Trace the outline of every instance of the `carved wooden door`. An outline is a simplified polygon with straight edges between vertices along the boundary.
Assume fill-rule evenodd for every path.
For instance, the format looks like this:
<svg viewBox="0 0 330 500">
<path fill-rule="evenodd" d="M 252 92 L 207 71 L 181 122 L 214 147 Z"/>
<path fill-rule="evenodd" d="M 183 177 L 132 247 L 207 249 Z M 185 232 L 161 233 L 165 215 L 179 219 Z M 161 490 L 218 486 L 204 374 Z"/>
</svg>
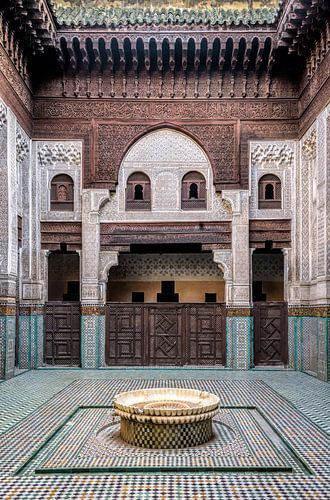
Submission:
<svg viewBox="0 0 330 500">
<path fill-rule="evenodd" d="M 155 365 L 182 365 L 184 361 L 183 357 L 182 314 L 183 307 L 176 304 L 162 305 L 158 304 L 149 308 L 148 329 L 148 337 L 149 355 L 148 364 Z"/>
<path fill-rule="evenodd" d="M 254 357 L 255 365 L 272 365 L 287 364 L 287 312 L 287 303 L 281 302 L 274 302 L 270 303 L 264 302 L 254 304 Z"/>
<path fill-rule="evenodd" d="M 175 303 L 141 304 L 137 305 L 129 304 L 108 303 L 107 308 L 106 347 L 106 359 L 110 366 L 177 365 L 193 364 L 198 365 L 225 365 L 225 307 L 220 304 L 179 304 Z"/>
<path fill-rule="evenodd" d="M 186 330 L 187 364 L 200 365 L 225 365 L 226 339 L 225 306 L 220 304 L 202 304 L 194 305 L 192 304 L 187 307 L 186 314 Z"/>
<path fill-rule="evenodd" d="M 46 364 L 69 366 L 80 366 L 80 307 L 79 303 L 65 302 L 46 303 L 45 308 L 44 343 L 44 356 Z"/>
<path fill-rule="evenodd" d="M 116 304 L 107 304 L 106 333 L 107 337 L 106 342 L 106 355 L 109 365 L 125 365 L 130 366 L 135 365 L 140 366 L 144 364 L 145 351 L 144 340 L 144 332 L 145 328 L 144 319 L 146 309 L 144 305 Z"/>
</svg>

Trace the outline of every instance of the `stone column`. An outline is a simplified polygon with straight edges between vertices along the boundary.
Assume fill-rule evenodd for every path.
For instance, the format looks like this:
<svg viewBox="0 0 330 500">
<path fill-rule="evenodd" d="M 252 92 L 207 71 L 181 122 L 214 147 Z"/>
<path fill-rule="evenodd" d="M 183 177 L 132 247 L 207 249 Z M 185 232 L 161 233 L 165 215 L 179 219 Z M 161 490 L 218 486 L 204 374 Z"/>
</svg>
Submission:
<svg viewBox="0 0 330 500">
<path fill-rule="evenodd" d="M 232 208 L 232 240 L 231 271 L 227 273 L 226 286 L 226 311 L 227 317 L 226 321 L 227 339 L 227 356 L 226 365 L 231 368 L 238 369 L 248 369 L 251 365 L 251 358 L 252 330 L 253 324 L 250 299 L 250 261 L 249 238 L 249 191 L 224 191 L 223 194 L 224 199 L 230 201 Z M 219 255 L 215 253 L 217 263 L 225 269 L 226 263 L 224 251 L 219 251 Z M 229 262 L 229 256 L 226 261 Z"/>
<path fill-rule="evenodd" d="M 0 321 L 0 378 L 9 378 L 14 375 L 15 359 L 16 292 L 17 288 L 17 266 L 18 246 L 17 223 L 17 190 L 16 167 L 16 119 L 12 112 L 0 100 L 0 184 L 1 188 L 0 207 Z"/>
<path fill-rule="evenodd" d="M 82 368 L 98 368 L 105 365 L 104 353 L 105 347 L 105 308 L 104 293 L 102 285 L 99 280 L 100 231 L 99 216 L 99 211 L 102 204 L 109 199 L 109 191 L 105 190 L 83 190 L 82 195 L 82 244 L 81 267 L 81 335 L 82 343 L 81 352 Z"/>
</svg>

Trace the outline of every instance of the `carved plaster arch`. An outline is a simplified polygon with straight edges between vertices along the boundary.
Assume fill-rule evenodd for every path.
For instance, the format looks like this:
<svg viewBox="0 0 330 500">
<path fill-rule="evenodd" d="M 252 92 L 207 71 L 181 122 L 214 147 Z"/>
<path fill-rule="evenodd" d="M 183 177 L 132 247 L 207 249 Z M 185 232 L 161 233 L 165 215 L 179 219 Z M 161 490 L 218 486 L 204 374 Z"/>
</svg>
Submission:
<svg viewBox="0 0 330 500">
<path fill-rule="evenodd" d="M 121 164 L 128 161 L 132 161 L 131 159 L 136 149 L 142 146 L 145 147 L 150 141 L 167 133 L 171 134 L 172 140 L 172 146 L 175 146 L 175 142 L 181 140 L 181 144 L 185 143 L 190 145 L 193 149 L 193 152 L 200 151 L 200 157 L 199 161 L 207 163 L 211 166 L 210 160 L 204 148 L 197 139 L 185 130 L 168 124 L 163 124 L 152 128 L 137 136 L 131 142 L 127 148 L 125 153 L 122 159 Z M 163 154 L 163 150 L 157 150 L 157 153 Z M 143 156 L 139 155 L 139 159 L 143 162 Z M 145 161 L 153 161 L 146 157 Z M 173 152 L 168 150 L 167 150 L 166 154 Z M 165 154 L 163 160 L 168 159 Z M 162 161 L 161 157 L 158 161 Z"/>
<path fill-rule="evenodd" d="M 227 282 L 231 282 L 232 280 L 232 251 L 228 249 L 228 250 L 223 249 L 225 250 L 213 250 L 213 261 L 216 263 L 223 273 L 223 277 L 226 283 Z"/>
<path fill-rule="evenodd" d="M 216 176 L 215 166 L 211 160 L 211 156 L 208 152 L 207 149 L 196 136 L 189 131 L 177 125 L 170 123 L 164 122 L 148 128 L 142 132 L 139 133 L 128 143 L 121 159 L 119 169 L 117 174 L 119 174 L 120 169 L 124 162 L 127 161 L 127 157 L 136 145 L 141 141 L 155 133 L 159 132 L 168 131 L 172 131 L 172 132 L 185 137 L 188 140 L 190 140 L 192 145 L 200 149 L 204 156 L 205 160 L 211 168 L 213 180 Z"/>
<path fill-rule="evenodd" d="M 108 280 L 108 275 L 110 268 L 114 266 L 118 266 L 118 260 L 119 252 L 113 251 L 102 251 L 101 253 L 100 251 L 99 262 L 99 280 L 102 282 L 106 283 Z"/>
</svg>

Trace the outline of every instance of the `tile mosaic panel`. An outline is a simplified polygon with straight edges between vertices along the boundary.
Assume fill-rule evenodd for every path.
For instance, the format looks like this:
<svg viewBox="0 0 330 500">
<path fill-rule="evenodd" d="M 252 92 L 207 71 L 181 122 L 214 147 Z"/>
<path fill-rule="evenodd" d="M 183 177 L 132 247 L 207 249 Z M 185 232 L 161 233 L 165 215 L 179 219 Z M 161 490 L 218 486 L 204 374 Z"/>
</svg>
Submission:
<svg viewBox="0 0 330 500">
<path fill-rule="evenodd" d="M 244 370 L 250 368 L 251 364 L 251 342 L 253 323 L 253 317 L 226 317 L 227 333 L 227 367 L 240 370 Z"/>
<path fill-rule="evenodd" d="M 224 472 L 291 472 L 302 473 L 298 466 L 292 466 L 292 459 L 282 442 L 279 448 L 275 446 L 258 421 L 262 418 L 255 409 L 222 409 L 214 419 L 214 437 L 208 444 L 177 450 L 147 450 L 126 444 L 119 436 L 119 417 L 114 417 L 111 409 L 99 408 L 84 408 L 75 413 L 56 435 L 41 452 L 29 465 L 24 474 L 85 471 L 91 472 L 133 470 L 147 471 L 161 469 L 170 471 L 174 468 L 185 470 L 213 469 Z"/>
<path fill-rule="evenodd" d="M 81 339 L 82 367 L 87 369 L 103 367 L 105 366 L 105 317 L 100 315 L 81 315 Z"/>
<path fill-rule="evenodd" d="M 24 315 L 19 317 L 19 367 L 29 369 L 41 367 L 43 363 L 43 315 L 36 315 L 28 316 Z"/>
<path fill-rule="evenodd" d="M 0 463 L 1 473 L 0 490 L 2 497 L 11 499 L 58 498 L 110 498 L 114 496 L 121 499 L 152 499 L 161 491 L 165 498 L 186 498 L 187 494 L 194 498 L 252 498 L 258 499 L 281 498 L 298 500 L 308 498 L 328 499 L 329 487 L 329 476 L 328 453 L 330 445 L 329 435 L 299 411 L 290 403 L 260 380 L 197 380 L 194 369 L 194 380 L 172 380 L 160 379 L 160 371 L 156 371 L 158 380 L 104 380 L 96 379 L 76 380 L 0 436 Z M 146 387 L 167 387 L 173 386 L 198 388 L 219 394 L 222 406 L 255 406 L 271 424 L 273 428 L 295 452 L 302 462 L 307 464 L 310 472 L 291 474 L 229 474 L 209 473 L 181 475 L 177 472 L 173 474 L 126 474 L 95 475 L 87 474 L 79 476 L 50 475 L 24 477 L 13 475 L 65 423 L 69 422 L 68 417 L 80 406 L 109 406 L 114 395 L 120 391 Z M 324 387 L 320 381 L 301 375 L 315 387 Z M 68 381 L 72 369 L 60 375 Z M 283 373 L 277 379 L 278 386 L 283 386 Z M 269 378 L 274 381 L 277 376 L 273 371 Z M 88 376 L 97 372 L 77 372 Z M 242 372 L 235 375 L 243 377 L 247 372 Z M 298 388 L 298 392 L 306 389 Z"/>
</svg>

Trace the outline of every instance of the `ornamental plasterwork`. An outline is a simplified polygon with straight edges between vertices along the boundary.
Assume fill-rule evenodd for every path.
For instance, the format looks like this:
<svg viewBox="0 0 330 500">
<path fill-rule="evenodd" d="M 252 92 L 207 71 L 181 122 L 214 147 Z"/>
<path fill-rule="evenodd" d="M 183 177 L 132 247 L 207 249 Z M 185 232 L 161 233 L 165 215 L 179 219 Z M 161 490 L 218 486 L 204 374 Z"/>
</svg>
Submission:
<svg viewBox="0 0 330 500">
<path fill-rule="evenodd" d="M 116 193 L 111 195 L 109 202 L 100 210 L 100 221 L 105 222 L 120 221 L 124 222 L 137 221 L 143 222 L 150 221 L 189 221 L 226 220 L 231 219 L 232 215 L 220 194 L 216 193 L 213 184 L 213 172 L 207 157 L 203 150 L 188 136 L 170 129 L 163 129 L 148 134 L 136 142 L 129 151 L 124 159 L 119 172 L 119 180 Z M 126 211 L 125 206 L 125 194 L 128 177 L 135 172 L 143 172 L 149 176 L 151 183 L 151 210 L 138 212 Z M 207 210 L 181 210 L 181 185 L 184 175 L 192 171 L 198 171 L 203 175 L 206 181 L 207 197 Z"/>
<path fill-rule="evenodd" d="M 232 252 L 231 250 L 227 250 L 223 249 L 225 250 L 214 250 L 213 253 L 213 260 L 217 265 L 222 272 L 223 274 L 223 279 L 226 281 L 232 281 Z"/>
<path fill-rule="evenodd" d="M 291 145 L 284 142 L 279 142 L 275 143 L 251 143 L 251 164 L 253 167 L 263 165 L 273 165 L 276 167 L 283 165 L 290 167 L 292 166 L 294 158 L 294 150 Z"/>
<path fill-rule="evenodd" d="M 183 255 L 179 254 L 145 255 L 139 255 L 119 255 L 119 265 L 116 267 L 111 267 L 109 274 L 109 281 L 123 281 L 127 280 L 134 281 L 157 281 L 161 280 L 190 281 L 223 281 L 223 272 L 213 260 L 211 254 L 187 254 Z"/>
<path fill-rule="evenodd" d="M 40 179 L 40 204 L 41 220 L 61 220 L 65 221 L 76 220 L 80 220 L 81 216 L 81 203 L 80 199 L 81 191 L 82 149 L 82 145 L 81 141 L 37 141 L 37 169 Z M 74 183 L 74 211 L 50 211 L 50 194 L 51 182 L 54 177 L 60 174 L 66 174 L 70 176 Z"/>
<path fill-rule="evenodd" d="M 30 149 L 29 139 L 28 137 L 22 129 L 18 126 L 17 125 L 16 134 L 16 160 L 18 164 L 22 163 L 27 157 L 29 153 Z"/>
<path fill-rule="evenodd" d="M 111 268 L 115 266 L 118 266 L 118 252 L 112 251 L 104 251 L 99 253 L 99 275 L 100 281 L 104 281 L 105 283 L 108 279 L 108 273 Z"/>
<path fill-rule="evenodd" d="M 315 159 L 316 158 L 316 154 L 317 138 L 316 129 L 313 129 L 303 141 L 302 146 L 302 152 L 303 156 L 306 160 L 311 161 Z"/>
<path fill-rule="evenodd" d="M 296 142 L 292 141 L 266 141 L 258 142 L 250 141 L 250 163 L 249 167 L 250 173 L 250 219 L 271 219 L 292 218 L 292 194 L 294 174 L 296 163 Z M 280 179 L 282 190 L 282 209 L 258 209 L 258 183 L 261 177 L 267 174 L 274 174 Z"/>
<path fill-rule="evenodd" d="M 7 109 L 3 102 L 0 99 L 0 132 L 4 126 L 7 122 Z"/>
<path fill-rule="evenodd" d="M 41 167 L 46 166 L 53 166 L 61 164 L 70 167 L 80 167 L 81 165 L 82 150 L 81 149 L 81 142 L 60 142 L 49 141 L 45 142 L 38 143 L 38 156 L 39 162 Z"/>
<path fill-rule="evenodd" d="M 25 169 L 23 165 L 25 161 L 29 162 L 30 158 L 30 139 L 21 127 L 18 124 L 16 127 L 16 165 L 17 169 L 16 176 L 17 183 L 18 201 L 18 212 L 21 216 L 23 211 L 22 202 L 22 194 L 23 184 L 22 179 L 25 179 L 23 169 L 25 171 L 29 169 L 28 164 Z"/>
</svg>

